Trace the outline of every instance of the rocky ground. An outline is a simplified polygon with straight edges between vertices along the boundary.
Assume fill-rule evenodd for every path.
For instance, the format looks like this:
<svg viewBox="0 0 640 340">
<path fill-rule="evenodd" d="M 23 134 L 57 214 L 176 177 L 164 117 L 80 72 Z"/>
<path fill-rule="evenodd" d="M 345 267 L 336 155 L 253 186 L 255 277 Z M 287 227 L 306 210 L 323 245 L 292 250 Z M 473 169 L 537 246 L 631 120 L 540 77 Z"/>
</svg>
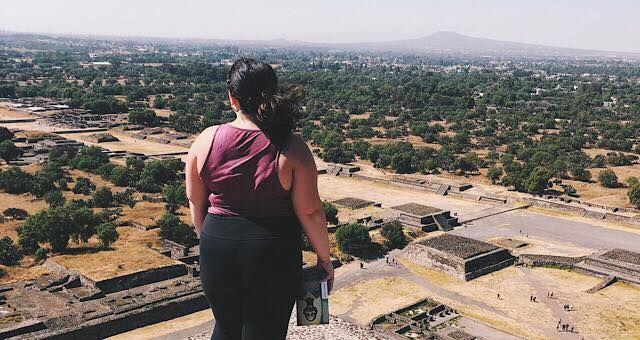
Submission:
<svg viewBox="0 0 640 340">
<path fill-rule="evenodd" d="M 382 339 L 373 335 L 373 332 L 365 328 L 348 322 L 336 317 L 331 316 L 329 325 L 308 326 L 302 327 L 296 326 L 296 317 L 294 312 L 289 323 L 289 330 L 287 336 L 287 340 L 328 340 L 333 339 L 350 340 L 373 339 Z M 212 332 L 204 332 L 197 335 L 187 337 L 186 340 L 201 340 L 210 339 Z"/>
</svg>

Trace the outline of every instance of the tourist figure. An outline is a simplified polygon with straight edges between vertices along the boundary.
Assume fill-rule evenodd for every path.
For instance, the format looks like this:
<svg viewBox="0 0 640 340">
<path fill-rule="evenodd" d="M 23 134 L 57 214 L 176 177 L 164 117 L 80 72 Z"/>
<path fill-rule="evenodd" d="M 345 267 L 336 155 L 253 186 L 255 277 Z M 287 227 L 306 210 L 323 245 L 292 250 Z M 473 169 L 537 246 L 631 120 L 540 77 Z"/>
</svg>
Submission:
<svg viewBox="0 0 640 340">
<path fill-rule="evenodd" d="M 571 326 L 570 332 L 573 333 L 574 331 L 574 326 Z"/>
<path fill-rule="evenodd" d="M 318 192 L 316 167 L 312 154 L 304 141 L 293 134 L 297 107 L 293 101 L 296 95 L 284 96 L 279 95 L 277 76 L 270 65 L 250 59 L 239 59 L 231 67 L 227 78 L 229 103 L 237 118 L 232 122 L 207 128 L 196 138 L 187 156 L 185 175 L 192 220 L 200 239 L 200 277 L 204 293 L 211 307 L 215 320 L 212 339 L 285 339 L 294 302 L 301 283 L 301 231 L 306 234 L 317 255 L 318 268 L 324 272 L 323 277 L 331 290 L 334 274 L 330 258 L 326 219 Z"/>
<path fill-rule="evenodd" d="M 360 262 L 360 269 L 363 269 L 364 265 L 363 266 L 363 262 Z"/>
</svg>

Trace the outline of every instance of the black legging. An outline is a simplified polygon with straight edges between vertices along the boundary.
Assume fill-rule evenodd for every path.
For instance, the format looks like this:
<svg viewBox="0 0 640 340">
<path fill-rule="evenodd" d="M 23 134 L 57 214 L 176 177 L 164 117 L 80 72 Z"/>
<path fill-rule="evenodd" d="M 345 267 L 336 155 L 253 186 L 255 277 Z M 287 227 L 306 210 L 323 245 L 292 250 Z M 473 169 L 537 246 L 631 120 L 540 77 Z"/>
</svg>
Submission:
<svg viewBox="0 0 640 340">
<path fill-rule="evenodd" d="M 200 272 L 203 289 L 214 315 L 215 325 L 211 339 L 217 340 L 237 339 L 248 340 L 257 339 L 276 340 L 285 339 L 289 320 L 299 287 L 302 262 L 301 258 L 300 227 L 295 218 L 280 218 L 253 220 L 237 217 L 225 217 L 209 214 L 205 219 L 200 237 Z"/>
</svg>

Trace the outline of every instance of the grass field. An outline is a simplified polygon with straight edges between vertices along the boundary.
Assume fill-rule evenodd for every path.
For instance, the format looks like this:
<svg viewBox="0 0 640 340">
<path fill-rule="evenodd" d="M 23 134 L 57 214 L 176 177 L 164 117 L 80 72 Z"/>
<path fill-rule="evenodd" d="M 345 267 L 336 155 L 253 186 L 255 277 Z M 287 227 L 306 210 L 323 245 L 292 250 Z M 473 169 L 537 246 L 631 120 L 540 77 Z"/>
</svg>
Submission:
<svg viewBox="0 0 640 340">
<path fill-rule="evenodd" d="M 54 261 L 71 270 L 77 271 L 96 281 L 146 270 L 180 263 L 180 262 L 161 255 L 157 250 L 160 246 L 156 231 L 145 231 L 129 228 L 117 228 L 121 238 L 112 246 L 113 250 L 101 250 L 91 247 L 84 252 L 82 248 L 71 248 L 71 252 L 77 251 L 81 254 L 66 254 L 53 257 Z M 94 246 L 98 241 L 94 239 L 89 241 L 89 246 Z"/>
</svg>

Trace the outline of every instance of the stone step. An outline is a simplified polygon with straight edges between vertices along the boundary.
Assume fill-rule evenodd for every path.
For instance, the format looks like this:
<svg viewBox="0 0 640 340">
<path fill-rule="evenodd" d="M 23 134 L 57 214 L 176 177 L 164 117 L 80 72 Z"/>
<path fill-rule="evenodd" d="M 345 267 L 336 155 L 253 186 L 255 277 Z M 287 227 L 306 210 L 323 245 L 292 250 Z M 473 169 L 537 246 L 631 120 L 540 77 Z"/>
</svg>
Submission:
<svg viewBox="0 0 640 340">
<path fill-rule="evenodd" d="M 438 189 L 436 193 L 443 196 L 446 195 L 448 190 L 449 190 L 450 186 L 446 184 L 442 184 L 439 189 Z"/>
<path fill-rule="evenodd" d="M 601 220 L 605 218 L 605 213 L 603 212 L 594 211 L 590 210 L 586 210 L 585 214 L 583 216 L 588 218 L 597 219 Z"/>
<path fill-rule="evenodd" d="M 450 226 L 446 218 L 442 215 L 436 215 L 435 214 L 434 219 L 439 228 L 440 229 L 444 231 L 449 231 L 453 229 L 452 226 Z"/>
<path fill-rule="evenodd" d="M 614 276 L 607 276 L 605 279 L 595 286 L 586 291 L 588 293 L 593 294 L 601 290 L 616 282 L 618 277 Z"/>
</svg>

